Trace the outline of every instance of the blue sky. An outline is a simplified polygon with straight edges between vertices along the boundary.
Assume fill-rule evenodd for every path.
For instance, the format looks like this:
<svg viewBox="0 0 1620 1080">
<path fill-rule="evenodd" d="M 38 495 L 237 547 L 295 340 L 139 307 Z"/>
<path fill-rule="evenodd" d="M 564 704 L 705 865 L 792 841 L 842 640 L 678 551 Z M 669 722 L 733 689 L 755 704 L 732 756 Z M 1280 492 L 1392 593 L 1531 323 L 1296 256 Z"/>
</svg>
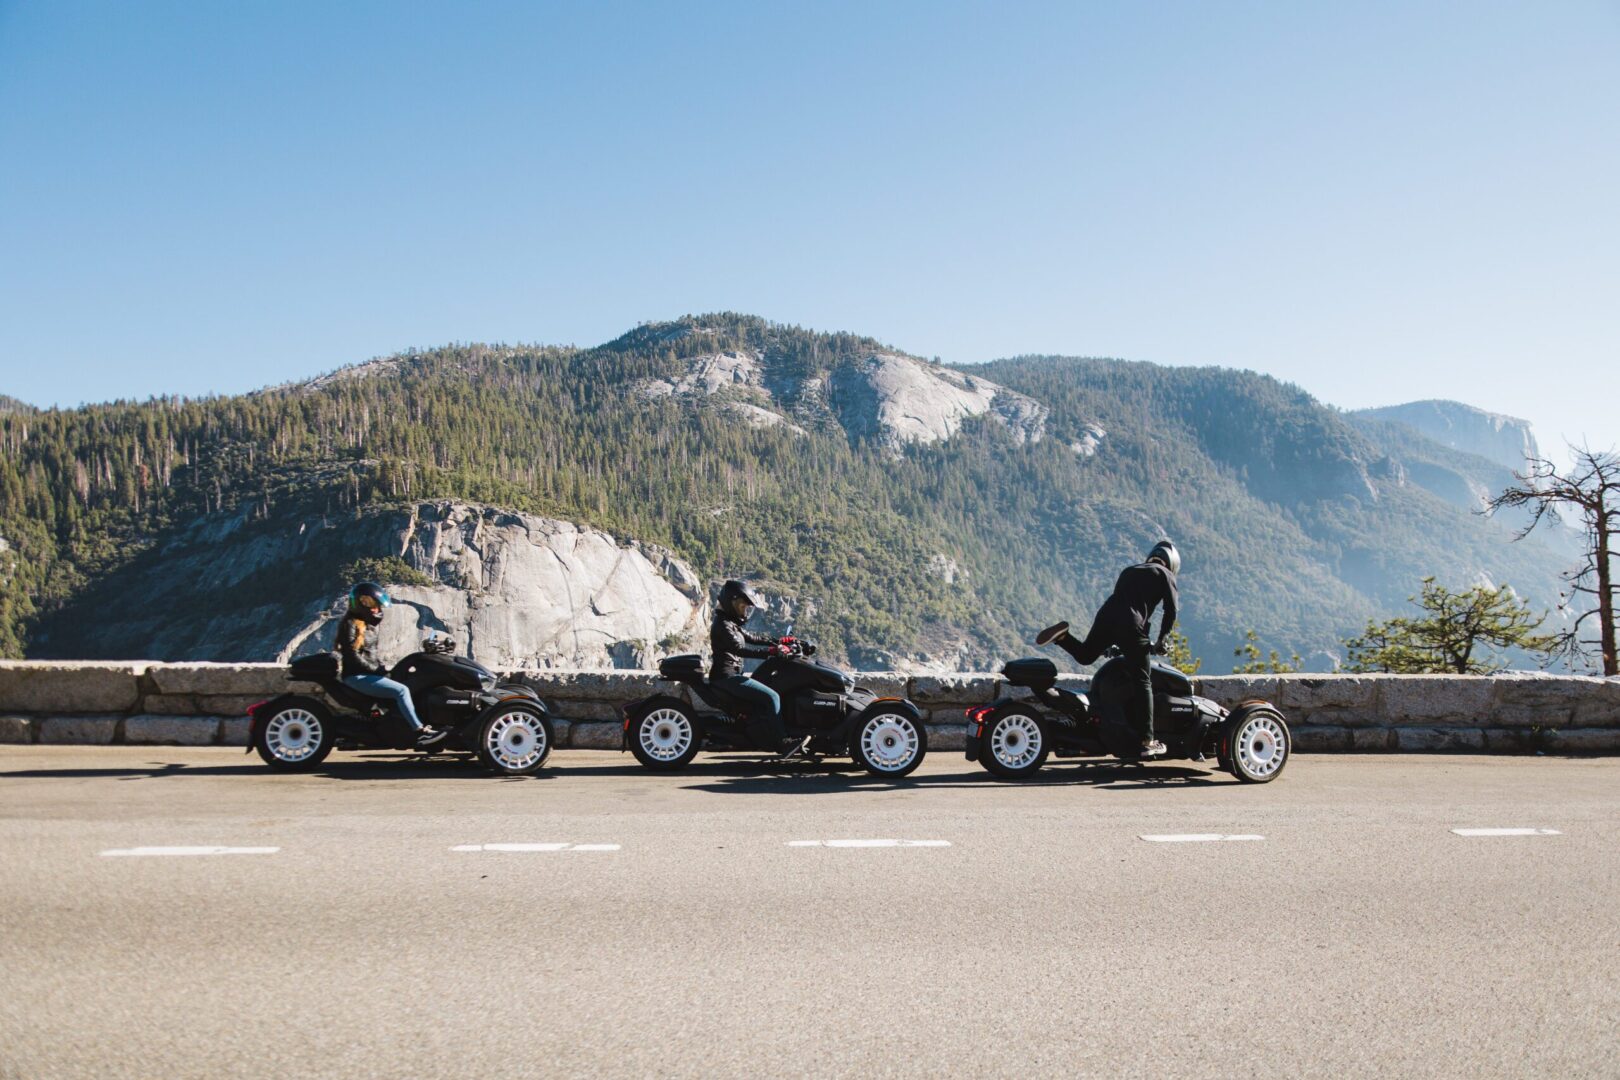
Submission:
<svg viewBox="0 0 1620 1080">
<path fill-rule="evenodd" d="M 1173 364 L 1220 364 L 1271 372 L 1346 408 L 1444 395 L 1533 419 L 1545 444 L 1582 435 L 1605 447 L 1620 442 L 1620 7 L 1613 3 L 629 4 L 0 3 L 0 390 L 39 404 L 246 390 L 408 347 L 462 340 L 600 343 L 640 321 L 729 308 L 821 329 L 866 332 L 913 352 L 962 363 L 1027 352 L 1109 355 Z"/>
</svg>

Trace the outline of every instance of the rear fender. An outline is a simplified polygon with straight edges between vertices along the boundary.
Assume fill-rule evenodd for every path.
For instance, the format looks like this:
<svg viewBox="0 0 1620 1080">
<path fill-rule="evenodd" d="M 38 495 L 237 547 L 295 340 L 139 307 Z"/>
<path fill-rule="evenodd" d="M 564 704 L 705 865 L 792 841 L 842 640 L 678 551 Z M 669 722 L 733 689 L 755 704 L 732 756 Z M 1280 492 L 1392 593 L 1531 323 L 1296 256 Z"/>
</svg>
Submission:
<svg viewBox="0 0 1620 1080">
<path fill-rule="evenodd" d="M 332 711 L 325 701 L 307 695 L 292 693 L 284 693 L 249 706 L 246 711 L 249 721 L 246 752 L 250 752 L 254 749 L 261 716 L 268 718 L 281 708 L 295 704 L 330 722 Z"/>
<path fill-rule="evenodd" d="M 925 719 L 920 709 L 908 699 L 895 697 L 885 697 L 875 699 L 863 708 L 849 717 L 834 731 L 837 737 L 846 740 L 871 716 L 883 712 L 898 712 L 909 716 L 919 727 L 923 727 Z"/>
<path fill-rule="evenodd" d="M 985 705 L 973 706 L 965 711 L 967 726 L 964 748 L 965 758 L 976 761 L 986 731 L 1005 707 L 1019 706 L 1034 716 L 1038 723 L 1042 723 L 1044 728 L 1045 717 L 1040 707 L 1031 708 L 1029 699 L 1012 697 L 1004 695 Z"/>
</svg>

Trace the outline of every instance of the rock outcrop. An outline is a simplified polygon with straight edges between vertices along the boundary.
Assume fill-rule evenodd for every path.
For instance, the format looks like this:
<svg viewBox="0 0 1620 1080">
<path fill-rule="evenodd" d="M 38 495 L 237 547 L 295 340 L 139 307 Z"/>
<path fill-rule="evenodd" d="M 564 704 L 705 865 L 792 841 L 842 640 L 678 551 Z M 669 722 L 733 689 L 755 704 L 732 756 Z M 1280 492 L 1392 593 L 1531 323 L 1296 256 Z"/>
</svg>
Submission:
<svg viewBox="0 0 1620 1080">
<path fill-rule="evenodd" d="M 951 438 L 969 417 L 986 416 L 1002 424 L 1018 443 L 1037 442 L 1044 436 L 1049 409 L 1035 400 L 984 379 L 901 355 L 879 353 L 835 369 L 829 383 L 829 404 L 847 431 L 857 438 L 870 437 L 897 447 L 909 443 L 929 443 Z"/>
<path fill-rule="evenodd" d="M 1524 472 L 1529 461 L 1540 454 L 1530 423 L 1521 419 L 1489 412 L 1459 402 L 1443 400 L 1427 400 L 1398 405 L 1360 410 L 1356 414 L 1402 424 L 1447 447 L 1479 456 L 1516 472 Z"/>
</svg>

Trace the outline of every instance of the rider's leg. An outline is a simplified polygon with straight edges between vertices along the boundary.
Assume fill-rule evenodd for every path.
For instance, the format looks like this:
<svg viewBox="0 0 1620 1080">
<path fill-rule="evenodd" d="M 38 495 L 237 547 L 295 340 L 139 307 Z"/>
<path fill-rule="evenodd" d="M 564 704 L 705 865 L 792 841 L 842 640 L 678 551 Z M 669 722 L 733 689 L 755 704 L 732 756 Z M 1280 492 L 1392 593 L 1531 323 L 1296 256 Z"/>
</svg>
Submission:
<svg viewBox="0 0 1620 1080">
<path fill-rule="evenodd" d="M 1099 614 L 1086 638 L 1078 639 L 1067 632 L 1054 641 L 1067 652 L 1081 665 L 1089 665 L 1095 662 L 1114 641 L 1114 637 Z"/>
<path fill-rule="evenodd" d="M 1154 707 L 1151 677 L 1151 644 L 1146 637 L 1139 636 L 1126 639 L 1121 644 L 1122 654 L 1130 675 L 1127 703 L 1129 716 L 1140 736 L 1143 749 L 1154 754 L 1162 753 L 1163 749 L 1154 738 Z"/>
<path fill-rule="evenodd" d="M 758 681 L 741 675 L 724 678 L 723 684 L 744 706 L 749 719 L 748 727 L 764 749 L 775 750 L 786 747 L 785 725 L 781 717 L 780 698 L 776 691 Z"/>
<path fill-rule="evenodd" d="M 346 685 L 370 696 L 392 701 L 401 715 L 414 730 L 421 731 L 423 726 L 415 711 L 409 688 L 403 684 L 380 675 L 361 674 L 345 676 L 342 681 Z"/>
</svg>

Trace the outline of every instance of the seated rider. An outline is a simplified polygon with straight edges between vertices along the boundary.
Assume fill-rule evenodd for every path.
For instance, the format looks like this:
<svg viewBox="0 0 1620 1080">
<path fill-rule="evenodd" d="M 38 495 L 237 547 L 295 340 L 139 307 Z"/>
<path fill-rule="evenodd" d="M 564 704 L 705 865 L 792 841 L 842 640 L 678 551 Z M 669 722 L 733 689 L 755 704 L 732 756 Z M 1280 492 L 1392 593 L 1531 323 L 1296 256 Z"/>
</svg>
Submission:
<svg viewBox="0 0 1620 1080">
<path fill-rule="evenodd" d="M 799 742 L 788 738 L 781 714 L 780 698 L 776 691 L 742 673 L 743 659 L 748 658 L 761 659 L 785 654 L 786 650 L 773 639 L 744 629 L 744 623 L 761 605 L 743 582 L 729 579 L 722 587 L 711 627 L 712 661 L 709 684 L 723 687 L 742 704 L 748 716 L 750 732 L 763 749 L 777 750 L 788 758 L 804 752 L 809 740 Z"/>
<path fill-rule="evenodd" d="M 343 684 L 369 696 L 392 701 L 400 714 L 418 734 L 416 746 L 425 749 L 443 742 L 449 733 L 425 727 L 417 716 L 408 686 L 386 677 L 386 669 L 378 662 L 376 638 L 370 631 L 379 625 L 391 601 L 386 592 L 375 582 L 360 582 L 351 589 L 347 613 L 338 629 L 336 644 L 340 659 L 341 680 Z"/>
<path fill-rule="evenodd" d="M 1150 654 L 1163 652 L 1177 616 L 1177 576 L 1181 563 L 1179 553 L 1170 539 L 1162 539 L 1155 545 L 1144 562 L 1127 567 L 1121 573 L 1112 594 L 1101 607 L 1084 642 L 1068 634 L 1068 622 L 1044 629 L 1036 640 L 1039 645 L 1054 641 L 1082 665 L 1094 663 L 1110 645 L 1120 649 L 1132 680 L 1128 700 L 1130 719 L 1142 737 L 1141 757 L 1153 757 L 1165 754 L 1165 745 L 1154 737 Z M 1157 643 L 1150 643 L 1148 634 L 1154 609 L 1162 602 L 1164 606 Z"/>
</svg>

